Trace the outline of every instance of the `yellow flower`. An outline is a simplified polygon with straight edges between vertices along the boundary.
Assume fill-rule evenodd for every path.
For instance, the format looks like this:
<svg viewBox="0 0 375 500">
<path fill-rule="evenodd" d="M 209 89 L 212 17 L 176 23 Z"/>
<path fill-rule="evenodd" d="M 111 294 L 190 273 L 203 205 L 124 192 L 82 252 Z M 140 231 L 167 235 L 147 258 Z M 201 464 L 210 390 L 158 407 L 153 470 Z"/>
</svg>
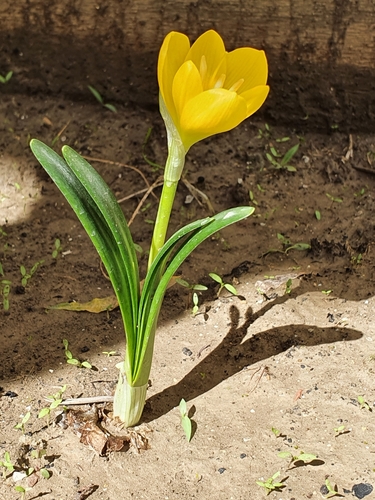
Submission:
<svg viewBox="0 0 375 500">
<path fill-rule="evenodd" d="M 193 144 L 212 135 L 233 129 L 244 120 L 259 109 L 268 95 L 269 88 L 266 84 L 268 71 L 265 52 L 247 47 L 237 49 L 231 52 L 226 52 L 223 41 L 216 31 L 210 30 L 201 35 L 191 47 L 186 35 L 174 31 L 167 35 L 160 50 L 158 65 L 158 79 L 160 90 L 161 111 L 167 127 L 168 134 L 174 136 L 177 131 L 186 153 Z M 175 128 L 174 133 L 170 129 Z"/>
</svg>

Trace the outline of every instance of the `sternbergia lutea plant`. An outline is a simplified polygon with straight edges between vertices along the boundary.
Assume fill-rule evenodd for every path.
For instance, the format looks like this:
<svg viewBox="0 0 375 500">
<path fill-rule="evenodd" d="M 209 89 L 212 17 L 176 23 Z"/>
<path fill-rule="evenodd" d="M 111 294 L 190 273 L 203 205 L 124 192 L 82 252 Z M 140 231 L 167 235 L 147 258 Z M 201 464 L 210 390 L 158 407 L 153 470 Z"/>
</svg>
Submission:
<svg viewBox="0 0 375 500">
<path fill-rule="evenodd" d="M 102 259 L 117 297 L 123 320 L 126 339 L 125 360 L 117 365 L 120 372 L 114 399 L 114 414 L 127 426 L 136 425 L 140 420 L 144 406 L 153 353 L 155 332 L 162 301 L 169 282 L 188 255 L 204 240 L 216 232 L 251 215 L 255 209 L 251 207 L 237 207 L 189 224 L 176 232 L 165 242 L 171 210 L 187 152 L 193 144 L 212 135 L 232 129 L 260 108 L 268 95 L 267 76 L 267 62 L 264 52 L 251 48 L 240 48 L 228 53 L 220 36 L 214 31 L 210 30 L 199 37 L 191 47 L 185 34 L 172 32 L 167 35 L 161 47 L 158 63 L 158 79 L 160 91 L 160 109 L 167 129 L 168 153 L 164 174 L 164 182 L 149 255 L 148 270 L 141 290 L 137 259 L 133 241 L 123 213 L 110 189 L 93 167 L 67 144 L 62 149 L 63 159 L 46 145 L 34 138 L 30 145 L 33 153 L 61 191 L 77 215 Z"/>
</svg>

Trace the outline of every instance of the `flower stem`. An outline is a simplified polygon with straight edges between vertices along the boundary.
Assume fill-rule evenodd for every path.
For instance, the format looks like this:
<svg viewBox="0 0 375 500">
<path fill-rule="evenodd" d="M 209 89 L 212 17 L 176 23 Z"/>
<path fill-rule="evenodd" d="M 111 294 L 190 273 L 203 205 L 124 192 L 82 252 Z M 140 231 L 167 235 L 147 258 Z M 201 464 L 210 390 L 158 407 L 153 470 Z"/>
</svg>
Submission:
<svg viewBox="0 0 375 500">
<path fill-rule="evenodd" d="M 163 185 L 161 198 L 160 201 L 152 239 L 149 257 L 148 268 L 150 268 L 156 256 L 160 249 L 164 244 L 166 237 L 170 216 L 178 183 L 178 181 L 170 182 L 165 181 Z"/>
</svg>

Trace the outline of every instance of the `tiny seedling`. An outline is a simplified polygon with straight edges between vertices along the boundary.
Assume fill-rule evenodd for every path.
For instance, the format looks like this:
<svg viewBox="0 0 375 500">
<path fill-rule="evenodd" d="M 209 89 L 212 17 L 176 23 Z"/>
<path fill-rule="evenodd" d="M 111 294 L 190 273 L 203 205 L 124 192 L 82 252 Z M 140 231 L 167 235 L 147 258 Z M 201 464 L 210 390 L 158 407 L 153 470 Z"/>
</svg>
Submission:
<svg viewBox="0 0 375 500">
<path fill-rule="evenodd" d="M 49 424 L 50 416 L 51 412 L 57 408 L 61 403 L 63 398 L 61 398 L 67 387 L 66 385 L 65 385 L 60 388 L 60 390 L 56 393 L 46 397 L 46 400 L 51 402 L 49 406 L 41 409 L 38 415 L 38 418 L 43 418 L 47 416 L 48 422 L 48 426 Z"/>
<path fill-rule="evenodd" d="M 185 434 L 187 440 L 189 443 L 192 437 L 192 424 L 191 420 L 188 415 L 187 406 L 186 401 L 182 398 L 179 404 L 179 407 L 181 419 L 181 424 Z"/>
<path fill-rule="evenodd" d="M 362 262 L 363 256 L 360 252 L 357 256 L 353 255 L 351 259 L 351 263 L 354 265 L 360 265 Z"/>
<path fill-rule="evenodd" d="M 192 298 L 193 302 L 193 306 L 192 313 L 194 316 L 198 313 L 199 308 L 198 303 L 199 305 L 199 301 L 197 293 L 194 292 Z"/>
<path fill-rule="evenodd" d="M 283 433 L 278 429 L 274 427 L 271 428 L 271 429 L 273 433 L 276 437 L 277 438 L 282 437 L 280 438 L 285 438 L 287 437 L 286 434 Z"/>
<path fill-rule="evenodd" d="M 23 500 L 25 499 L 26 492 L 32 489 L 28 487 L 24 487 L 20 485 L 18 485 L 14 487 L 14 490 L 19 493 L 21 493 L 20 499 Z"/>
<path fill-rule="evenodd" d="M 115 106 L 111 104 L 105 103 L 100 93 L 92 86 L 88 85 L 88 87 L 91 92 L 100 104 L 104 107 L 115 113 L 117 113 L 117 110 Z"/>
<path fill-rule="evenodd" d="M 5 480 L 7 473 L 10 474 L 15 470 L 15 469 L 10 457 L 10 454 L 7 450 L 4 454 L 4 457 L 2 461 L 0 461 L 0 467 L 2 467 L 4 468 L 3 473 L 3 477 Z"/>
<path fill-rule="evenodd" d="M 30 412 L 27 412 L 23 417 L 21 421 L 13 427 L 16 429 L 20 429 L 24 434 L 25 432 L 25 425 L 28 421 L 29 420 L 31 415 Z"/>
<path fill-rule="evenodd" d="M 270 127 L 266 122 L 265 125 L 264 130 L 262 129 L 258 129 L 258 134 L 257 138 L 266 138 L 270 137 L 270 133 L 271 129 Z"/>
<path fill-rule="evenodd" d="M 293 282 L 291 278 L 289 278 L 286 283 L 285 294 L 290 294 L 292 290 L 292 284 Z"/>
<path fill-rule="evenodd" d="M 21 277 L 22 275 L 21 283 L 23 287 L 27 287 L 28 282 L 32 277 L 36 271 L 39 266 L 44 263 L 44 259 L 40 261 L 35 263 L 32 267 L 29 273 L 23 265 L 20 266 Z"/>
<path fill-rule="evenodd" d="M 191 297 L 193 302 L 192 315 L 196 315 L 198 311 L 198 301 L 199 303 L 198 295 L 195 291 L 204 291 L 208 289 L 206 286 L 199 284 L 190 284 L 185 280 L 178 278 L 177 280 L 176 278 L 176 283 L 190 290 L 189 299 L 189 304 L 190 302 L 190 294 L 192 293 Z"/>
<path fill-rule="evenodd" d="M 67 359 L 67 363 L 70 364 L 77 366 L 80 368 L 82 367 L 90 369 L 92 368 L 92 366 L 88 361 L 84 361 L 82 362 L 77 359 L 73 357 L 73 355 L 69 349 L 69 345 L 68 340 L 64 339 L 63 338 L 63 343 L 65 351 L 65 355 Z"/>
<path fill-rule="evenodd" d="M 329 492 L 324 495 L 325 500 L 331 498 L 335 496 L 339 496 L 341 497 L 344 495 L 339 494 L 337 485 L 332 485 L 328 479 L 326 479 L 325 482 L 325 486 L 327 491 Z"/>
<path fill-rule="evenodd" d="M 372 410 L 369 405 L 365 400 L 363 396 L 359 396 L 358 395 L 357 400 L 359 404 L 361 409 L 365 409 L 371 412 Z"/>
<path fill-rule="evenodd" d="M 338 197 L 335 197 L 331 195 L 328 193 L 326 193 L 326 195 L 332 202 L 341 203 L 343 202 L 343 199 Z"/>
<path fill-rule="evenodd" d="M 0 294 L 2 295 L 3 299 L 3 309 L 4 311 L 8 311 L 10 306 L 9 303 L 9 299 L 10 291 L 11 281 L 7 280 L 1 280 L 0 283 Z"/>
<path fill-rule="evenodd" d="M 317 456 L 312 454 L 304 453 L 303 451 L 298 455 L 293 455 L 293 453 L 292 453 L 288 451 L 284 452 L 280 452 L 278 453 L 278 457 L 286 459 L 290 460 L 289 461 L 288 469 L 292 464 L 296 466 L 297 462 L 301 462 L 305 465 L 306 465 L 314 460 L 316 460 Z"/>
<path fill-rule="evenodd" d="M 322 290 L 321 293 L 327 296 L 329 296 L 332 292 L 334 290 Z"/>
<path fill-rule="evenodd" d="M 7 83 L 8 83 L 11 78 L 13 74 L 13 71 L 9 71 L 5 76 L 0 75 L 0 83 L 6 84 Z"/>
<path fill-rule="evenodd" d="M 295 172 L 296 168 L 289 163 L 297 152 L 299 148 L 299 143 L 289 149 L 283 156 L 272 146 L 270 148 L 270 152 L 265 154 L 270 163 L 277 169 L 284 169 L 290 172 Z"/>
<path fill-rule="evenodd" d="M 117 351 L 103 351 L 102 353 L 106 355 L 108 357 L 109 357 L 113 356 L 117 354 Z"/>
<path fill-rule="evenodd" d="M 349 429 L 347 429 L 345 425 L 342 425 L 335 428 L 334 427 L 335 437 L 337 437 L 344 434 L 350 433 L 352 431 Z"/>
<path fill-rule="evenodd" d="M 56 260 L 59 254 L 62 250 L 61 243 L 60 239 L 56 238 L 54 242 L 54 249 L 52 253 L 52 258 Z"/>
<path fill-rule="evenodd" d="M 215 273 L 209 273 L 209 276 L 220 285 L 219 289 L 217 293 L 217 297 L 219 297 L 221 292 L 224 288 L 230 292 L 231 294 L 236 295 L 238 294 L 236 288 L 232 285 L 228 283 L 225 283 L 220 276 Z"/>
<path fill-rule="evenodd" d="M 280 471 L 278 471 L 265 481 L 256 481 L 256 485 L 257 484 L 266 490 L 267 495 L 271 492 L 277 490 L 275 491 L 279 491 L 287 485 L 283 483 L 286 479 L 286 478 L 279 482 L 275 482 L 275 481 L 280 475 Z"/>
<path fill-rule="evenodd" d="M 365 188 L 362 188 L 359 192 L 355 193 L 354 194 L 355 197 L 359 197 L 364 195 L 365 193 Z"/>
<path fill-rule="evenodd" d="M 322 220 L 321 219 L 321 212 L 319 210 L 315 210 L 315 216 L 318 221 Z"/>
</svg>

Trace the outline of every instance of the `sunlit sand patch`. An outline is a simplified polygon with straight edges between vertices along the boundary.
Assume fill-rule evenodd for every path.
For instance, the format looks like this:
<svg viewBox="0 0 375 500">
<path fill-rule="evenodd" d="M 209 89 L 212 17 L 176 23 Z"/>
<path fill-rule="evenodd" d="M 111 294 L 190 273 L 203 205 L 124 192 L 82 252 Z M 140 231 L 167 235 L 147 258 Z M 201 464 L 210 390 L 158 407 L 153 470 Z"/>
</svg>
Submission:
<svg viewBox="0 0 375 500">
<path fill-rule="evenodd" d="M 32 168 L 28 168 L 24 165 L 20 166 L 19 161 L 7 155 L 0 156 L 0 226 L 16 223 L 27 218 L 35 205 L 41 191 L 41 181 L 37 177 Z"/>
</svg>

